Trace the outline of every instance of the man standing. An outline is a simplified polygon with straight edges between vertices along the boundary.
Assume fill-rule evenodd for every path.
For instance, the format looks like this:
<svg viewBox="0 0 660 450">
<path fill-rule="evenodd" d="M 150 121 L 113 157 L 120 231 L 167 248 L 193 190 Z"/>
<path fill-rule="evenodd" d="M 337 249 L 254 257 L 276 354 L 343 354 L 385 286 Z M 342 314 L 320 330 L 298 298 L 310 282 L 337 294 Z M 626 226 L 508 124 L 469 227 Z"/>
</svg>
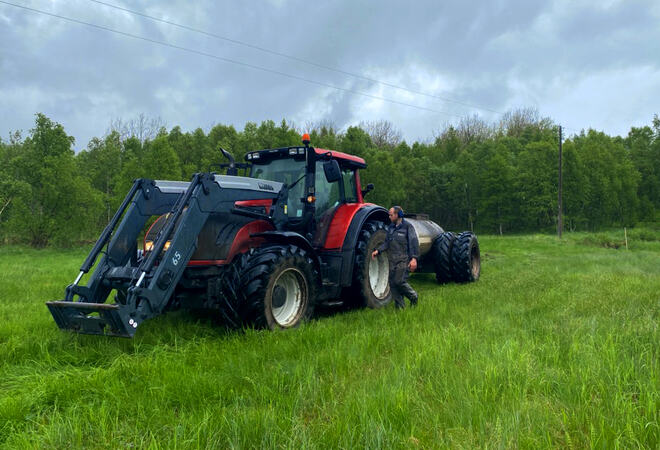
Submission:
<svg viewBox="0 0 660 450">
<path fill-rule="evenodd" d="M 385 242 L 372 252 L 372 259 L 382 252 L 388 251 L 389 261 L 389 284 L 397 308 L 405 308 L 404 296 L 410 300 L 412 306 L 416 306 L 418 299 L 418 295 L 408 283 L 409 271 L 415 271 L 417 267 L 417 261 L 419 257 L 419 243 L 415 232 L 411 224 L 404 220 L 404 214 L 401 206 L 394 206 L 388 210 L 391 223 L 387 229 L 387 236 Z"/>
</svg>

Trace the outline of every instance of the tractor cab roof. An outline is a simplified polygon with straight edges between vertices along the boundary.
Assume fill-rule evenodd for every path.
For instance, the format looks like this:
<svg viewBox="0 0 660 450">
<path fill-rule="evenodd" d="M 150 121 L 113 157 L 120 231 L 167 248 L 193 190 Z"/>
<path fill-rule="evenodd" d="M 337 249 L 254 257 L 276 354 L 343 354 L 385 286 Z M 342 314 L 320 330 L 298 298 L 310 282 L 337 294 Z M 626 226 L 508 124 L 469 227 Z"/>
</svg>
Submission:
<svg viewBox="0 0 660 450">
<path fill-rule="evenodd" d="M 337 160 L 339 164 L 343 167 L 355 169 L 364 168 L 368 167 L 365 160 L 359 157 L 341 152 L 317 148 L 299 146 L 297 147 L 284 147 L 272 149 L 266 149 L 247 153 L 245 157 L 246 161 L 256 164 L 266 164 L 269 160 L 276 159 L 285 158 L 304 159 L 306 148 L 312 149 L 319 158 L 325 156 Z"/>
<path fill-rule="evenodd" d="M 364 159 L 359 157 L 338 151 L 315 148 L 316 155 L 327 155 L 337 160 L 342 165 L 353 168 L 366 168 L 367 165 Z"/>
</svg>

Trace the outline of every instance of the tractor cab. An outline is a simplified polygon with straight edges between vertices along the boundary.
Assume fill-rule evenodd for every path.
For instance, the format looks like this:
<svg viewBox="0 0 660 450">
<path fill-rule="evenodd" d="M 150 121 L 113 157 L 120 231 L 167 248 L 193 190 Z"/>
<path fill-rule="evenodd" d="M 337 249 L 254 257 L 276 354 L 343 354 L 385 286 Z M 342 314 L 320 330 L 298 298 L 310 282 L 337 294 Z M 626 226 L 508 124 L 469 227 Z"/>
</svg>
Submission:
<svg viewBox="0 0 660 450">
<path fill-rule="evenodd" d="M 340 152 L 316 148 L 309 146 L 309 136 L 305 134 L 303 138 L 304 146 L 270 149 L 251 152 L 246 155 L 246 159 L 251 165 L 249 177 L 277 182 L 285 184 L 288 189 L 288 196 L 285 210 L 288 217 L 287 229 L 298 232 L 306 237 L 317 247 L 322 247 L 327 235 L 327 230 L 336 212 L 344 204 L 363 204 L 363 194 L 360 187 L 359 169 L 366 168 L 366 162 L 361 158 Z"/>
</svg>

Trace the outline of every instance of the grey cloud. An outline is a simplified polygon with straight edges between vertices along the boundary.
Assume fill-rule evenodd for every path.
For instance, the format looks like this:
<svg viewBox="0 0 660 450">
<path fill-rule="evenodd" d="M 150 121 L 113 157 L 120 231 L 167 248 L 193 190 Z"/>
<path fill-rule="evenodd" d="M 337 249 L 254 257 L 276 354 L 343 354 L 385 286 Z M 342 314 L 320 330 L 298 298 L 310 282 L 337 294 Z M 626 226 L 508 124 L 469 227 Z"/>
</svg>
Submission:
<svg viewBox="0 0 660 450">
<path fill-rule="evenodd" d="M 501 111 L 513 106 L 537 106 L 543 116 L 546 110 L 581 124 L 599 124 L 609 132 L 620 133 L 629 128 L 630 112 L 613 118 L 612 113 L 580 118 L 575 108 L 565 111 L 577 85 L 586 90 L 584 80 L 604 80 L 616 71 L 631 69 L 657 73 L 660 36 L 658 8 L 651 1 L 615 2 L 608 7 L 576 2 L 505 1 L 491 2 L 329 2 L 235 3 L 175 1 L 161 2 L 126 2 L 121 5 L 172 21 L 356 73 L 424 91 L 430 89 L 419 80 L 442 80 L 453 89 L 436 90 L 433 94 Z M 12 130 L 31 128 L 35 112 L 45 112 L 77 138 L 77 148 L 83 148 L 91 137 L 103 134 L 112 117 L 130 118 L 142 112 L 188 130 L 221 122 L 241 127 L 247 121 L 292 117 L 301 126 L 308 120 L 328 119 L 343 127 L 366 120 L 393 119 L 408 140 L 431 135 L 441 122 L 459 119 L 385 103 L 380 117 L 364 117 L 369 99 L 304 82 L 203 57 L 0 5 L 0 41 L 12 43 L 0 49 L 0 118 L 0 137 Z M 112 28 L 338 86 L 461 115 L 477 112 L 487 119 L 498 117 L 488 112 L 398 91 L 144 19 L 84 0 L 51 3 L 43 0 L 32 0 L 28 5 Z M 634 121 L 650 121 L 649 108 L 639 108 L 639 99 L 632 90 L 629 107 L 640 110 Z M 648 83 L 647 103 L 660 104 L 658 83 Z M 584 101 L 598 102 L 605 94 L 596 85 Z"/>
</svg>

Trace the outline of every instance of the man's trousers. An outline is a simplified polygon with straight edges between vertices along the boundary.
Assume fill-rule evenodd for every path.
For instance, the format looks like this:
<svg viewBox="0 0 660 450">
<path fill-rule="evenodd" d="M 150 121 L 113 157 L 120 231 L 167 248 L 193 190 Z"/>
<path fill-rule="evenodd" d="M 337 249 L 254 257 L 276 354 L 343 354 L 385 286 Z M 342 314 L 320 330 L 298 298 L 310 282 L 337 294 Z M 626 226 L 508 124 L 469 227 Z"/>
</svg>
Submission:
<svg viewBox="0 0 660 450">
<path fill-rule="evenodd" d="M 407 281 L 409 277 L 408 264 L 408 260 L 390 261 L 389 281 L 393 299 L 394 299 L 396 308 L 404 308 L 405 306 L 404 296 L 410 300 L 412 306 L 417 305 L 418 295 L 408 283 Z"/>
</svg>

